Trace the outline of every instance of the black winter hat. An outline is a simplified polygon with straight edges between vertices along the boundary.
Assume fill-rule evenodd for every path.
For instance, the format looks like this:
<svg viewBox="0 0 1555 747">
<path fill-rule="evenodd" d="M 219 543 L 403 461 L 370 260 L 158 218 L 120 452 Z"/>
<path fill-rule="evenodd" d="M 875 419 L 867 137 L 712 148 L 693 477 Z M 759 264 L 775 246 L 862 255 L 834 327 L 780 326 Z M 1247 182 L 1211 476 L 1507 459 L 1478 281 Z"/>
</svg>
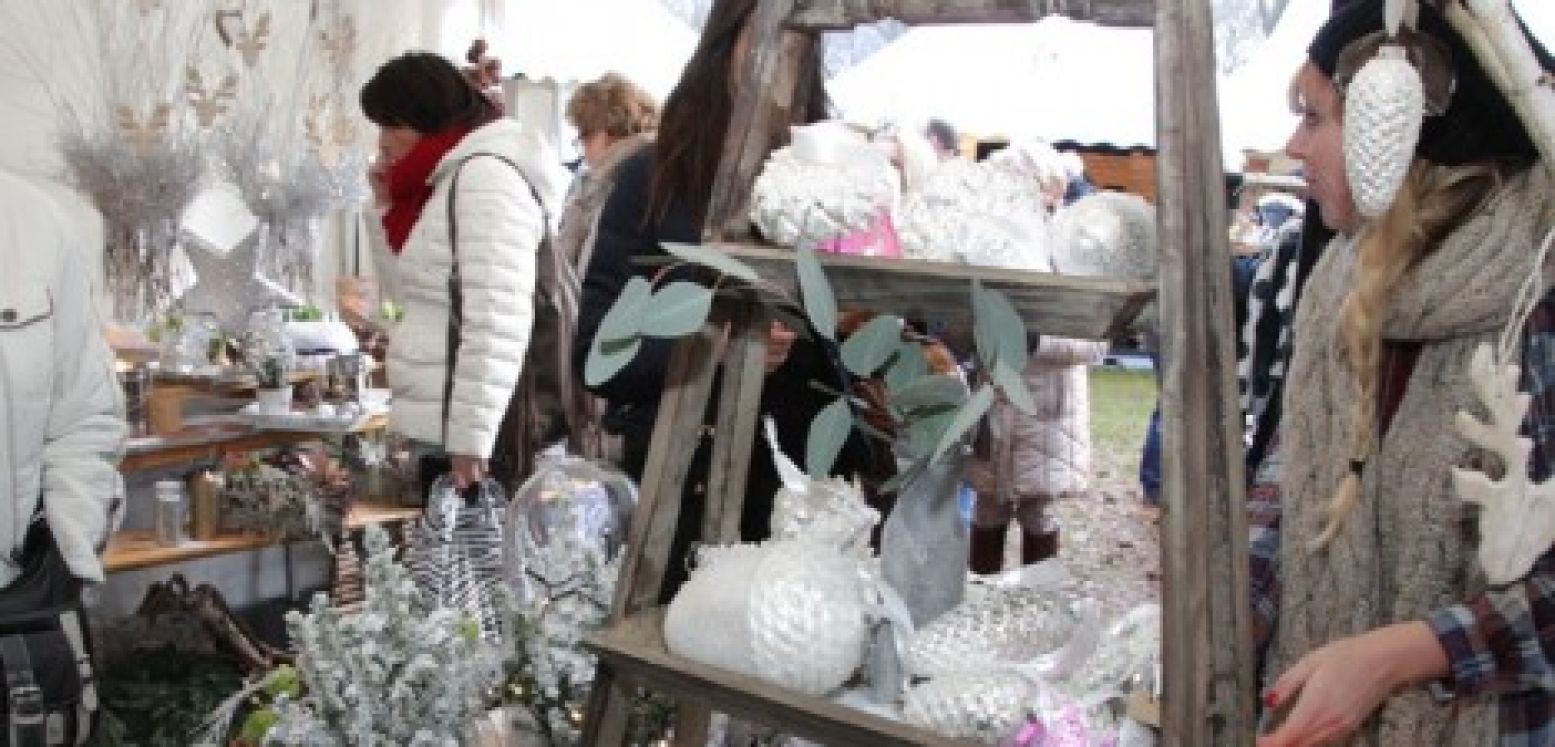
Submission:
<svg viewBox="0 0 1555 747">
<path fill-rule="evenodd" d="M 1485 160 L 1534 161 L 1539 154 L 1523 124 L 1503 94 L 1489 78 L 1470 48 L 1429 0 L 1421 0 L 1417 31 L 1441 42 L 1450 56 L 1454 79 L 1450 103 L 1442 114 L 1425 118 L 1416 152 L 1417 157 L 1446 166 Z M 1308 50 L 1310 61 L 1332 81 L 1342 54 L 1348 44 L 1383 29 L 1383 0 L 1351 0 L 1333 14 L 1316 35 Z M 1519 18 L 1518 23 L 1544 70 L 1555 70 L 1555 60 L 1529 33 Z"/>
</svg>

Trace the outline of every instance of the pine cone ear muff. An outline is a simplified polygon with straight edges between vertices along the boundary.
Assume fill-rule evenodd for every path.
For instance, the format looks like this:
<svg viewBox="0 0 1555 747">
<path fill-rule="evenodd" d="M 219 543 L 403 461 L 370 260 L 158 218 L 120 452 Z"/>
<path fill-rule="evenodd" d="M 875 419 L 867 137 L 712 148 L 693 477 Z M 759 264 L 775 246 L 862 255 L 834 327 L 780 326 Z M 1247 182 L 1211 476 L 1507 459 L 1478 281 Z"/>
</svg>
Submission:
<svg viewBox="0 0 1555 747">
<path fill-rule="evenodd" d="M 1346 90 L 1343 130 L 1346 174 L 1357 209 L 1364 218 L 1374 219 L 1384 214 L 1393 202 L 1407 174 L 1419 137 L 1424 115 L 1423 83 L 1417 69 L 1408 61 L 1404 47 L 1390 44 L 1381 47 L 1377 55 L 1362 67 Z"/>
<path fill-rule="evenodd" d="M 1417 147 L 1424 116 L 1445 113 L 1451 98 L 1453 84 L 1451 54 L 1441 42 L 1412 28 L 1416 0 L 1388 0 L 1388 31 L 1372 33 L 1349 44 L 1339 56 L 1334 83 L 1344 94 L 1344 151 L 1347 177 L 1359 213 L 1367 219 L 1378 218 L 1391 206 L 1405 178 Z M 1412 17 L 1404 24 L 1405 14 Z"/>
</svg>

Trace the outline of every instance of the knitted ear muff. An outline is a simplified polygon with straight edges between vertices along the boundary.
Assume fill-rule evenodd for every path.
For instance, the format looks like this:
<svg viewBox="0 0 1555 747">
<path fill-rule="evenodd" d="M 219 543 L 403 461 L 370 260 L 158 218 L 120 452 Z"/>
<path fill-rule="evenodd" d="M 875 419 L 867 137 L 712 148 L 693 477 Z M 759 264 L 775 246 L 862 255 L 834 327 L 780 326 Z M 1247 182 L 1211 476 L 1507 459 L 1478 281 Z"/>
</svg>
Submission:
<svg viewBox="0 0 1555 747">
<path fill-rule="evenodd" d="M 1416 148 L 1425 114 L 1425 88 L 1420 72 L 1410 61 L 1405 47 L 1397 42 L 1404 17 L 1418 11 L 1415 0 L 1387 0 L 1385 19 L 1390 42 L 1379 46 L 1376 56 L 1364 64 L 1345 89 L 1344 150 L 1346 173 L 1357 209 L 1364 218 L 1373 219 L 1385 213 L 1392 204 L 1403 183 Z"/>
</svg>

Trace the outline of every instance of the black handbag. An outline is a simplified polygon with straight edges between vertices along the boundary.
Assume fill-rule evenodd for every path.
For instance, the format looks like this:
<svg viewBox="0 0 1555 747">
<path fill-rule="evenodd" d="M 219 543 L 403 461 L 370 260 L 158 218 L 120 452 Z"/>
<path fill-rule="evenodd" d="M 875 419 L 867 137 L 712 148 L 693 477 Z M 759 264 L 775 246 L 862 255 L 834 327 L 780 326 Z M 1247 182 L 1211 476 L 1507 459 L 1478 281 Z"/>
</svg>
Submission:
<svg viewBox="0 0 1555 747">
<path fill-rule="evenodd" d="M 45 521 L 37 520 L 29 527 L 18 559 L 22 574 L 0 592 L 0 667 L 4 667 L 0 698 L 4 702 L 5 724 L 0 730 L 0 744 L 9 747 L 35 747 L 85 744 L 95 725 L 99 706 L 93 675 L 92 652 L 82 600 L 83 582 L 71 573 Z"/>
</svg>

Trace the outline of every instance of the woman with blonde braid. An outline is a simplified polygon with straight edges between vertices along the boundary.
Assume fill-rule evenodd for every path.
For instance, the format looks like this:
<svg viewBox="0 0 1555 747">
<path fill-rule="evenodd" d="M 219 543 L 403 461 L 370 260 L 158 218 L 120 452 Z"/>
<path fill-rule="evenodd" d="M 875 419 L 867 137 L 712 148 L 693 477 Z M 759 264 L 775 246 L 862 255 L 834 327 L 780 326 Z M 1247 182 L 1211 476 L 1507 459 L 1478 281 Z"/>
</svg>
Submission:
<svg viewBox="0 0 1555 747">
<path fill-rule="evenodd" d="M 1413 49 L 1438 45 L 1447 55 L 1420 63 L 1431 106 L 1405 183 L 1392 207 L 1376 219 L 1362 219 L 1345 176 L 1343 90 L 1358 66 L 1373 57 L 1383 25 L 1381 0 L 1352 0 L 1319 31 L 1293 89 L 1302 121 L 1286 149 L 1302 162 L 1324 224 L 1338 232 L 1311 273 L 1297 311 L 1293 354 L 1275 455 L 1255 477 L 1255 501 L 1277 495 L 1280 514 L 1255 529 L 1255 608 L 1279 613 L 1260 622 L 1268 644 L 1266 705 L 1283 720 L 1260 747 L 1342 744 L 1385 746 L 1555 745 L 1555 553 L 1546 553 L 1521 580 L 1491 588 L 1476 560 L 1478 521 L 1453 490 L 1452 467 L 1490 468 L 1494 457 L 1460 437 L 1452 425 L 1458 411 L 1481 412 L 1469 373 L 1470 354 L 1521 323 L 1522 388 L 1534 396 L 1522 430 L 1534 443 L 1530 477 L 1545 479 L 1555 453 L 1555 294 L 1545 296 L 1524 323 L 1516 315 L 1517 293 L 1532 273 L 1543 271 L 1541 290 L 1549 291 L 1550 265 L 1534 267 L 1539 244 L 1555 220 L 1555 191 L 1525 128 L 1461 39 L 1432 6 L 1423 2 Z M 1555 66 L 1531 38 L 1546 70 Z"/>
</svg>

